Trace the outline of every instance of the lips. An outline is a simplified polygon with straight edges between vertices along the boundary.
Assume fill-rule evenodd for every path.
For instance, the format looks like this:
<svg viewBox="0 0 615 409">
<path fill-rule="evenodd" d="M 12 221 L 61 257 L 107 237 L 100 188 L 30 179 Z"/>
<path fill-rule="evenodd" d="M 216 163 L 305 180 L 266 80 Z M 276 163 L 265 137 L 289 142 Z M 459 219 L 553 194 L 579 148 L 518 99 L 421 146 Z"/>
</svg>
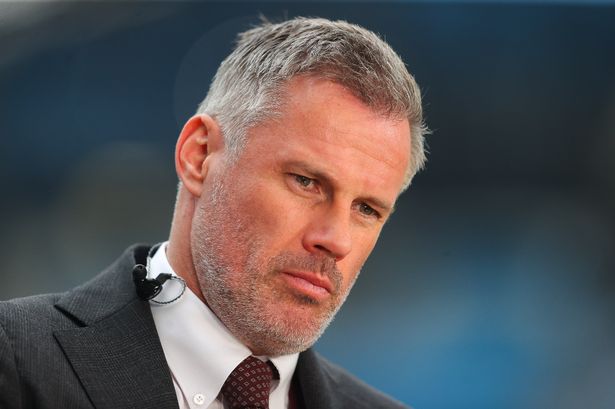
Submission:
<svg viewBox="0 0 615 409">
<path fill-rule="evenodd" d="M 333 287 L 330 280 L 326 276 L 324 277 L 315 273 L 308 272 L 284 271 L 284 275 L 287 281 L 297 290 L 312 298 L 319 299 L 325 298 L 331 294 Z"/>
</svg>

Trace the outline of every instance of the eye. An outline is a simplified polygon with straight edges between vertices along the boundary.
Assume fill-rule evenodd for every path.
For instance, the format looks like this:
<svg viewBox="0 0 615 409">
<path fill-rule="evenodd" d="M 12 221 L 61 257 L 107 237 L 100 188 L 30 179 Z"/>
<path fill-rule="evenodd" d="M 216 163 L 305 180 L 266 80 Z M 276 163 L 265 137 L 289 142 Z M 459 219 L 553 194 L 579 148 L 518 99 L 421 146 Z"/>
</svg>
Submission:
<svg viewBox="0 0 615 409">
<path fill-rule="evenodd" d="M 296 192 L 300 193 L 305 194 L 305 193 L 312 194 L 320 193 L 320 185 L 317 179 L 315 179 L 299 174 L 291 173 L 287 173 L 287 180 L 290 185 Z"/>
<path fill-rule="evenodd" d="M 305 188 L 308 188 L 314 185 L 314 179 L 301 175 L 296 174 L 292 174 L 298 184 Z"/>
<path fill-rule="evenodd" d="M 373 217 L 380 218 L 380 214 L 373 208 L 367 204 L 365 203 L 360 203 L 359 206 L 359 211 L 364 215 L 369 217 Z"/>
</svg>

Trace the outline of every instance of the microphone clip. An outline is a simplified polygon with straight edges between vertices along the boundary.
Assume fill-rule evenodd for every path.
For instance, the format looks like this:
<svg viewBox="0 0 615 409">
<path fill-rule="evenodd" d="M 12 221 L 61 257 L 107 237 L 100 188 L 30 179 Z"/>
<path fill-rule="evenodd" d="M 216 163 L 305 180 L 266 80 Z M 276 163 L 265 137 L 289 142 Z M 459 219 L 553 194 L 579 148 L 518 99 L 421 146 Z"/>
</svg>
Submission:
<svg viewBox="0 0 615 409">
<path fill-rule="evenodd" d="M 166 273 L 162 273 L 153 279 L 147 278 L 147 267 L 142 264 L 136 264 L 132 271 L 133 279 L 138 297 L 145 301 L 150 301 L 159 304 L 169 304 L 177 300 L 184 294 L 186 287 L 186 283 L 182 278 Z M 169 279 L 181 281 L 182 289 L 178 296 L 168 301 L 157 301 L 153 299 L 158 295 L 159 295 L 163 288 L 163 284 Z"/>
</svg>

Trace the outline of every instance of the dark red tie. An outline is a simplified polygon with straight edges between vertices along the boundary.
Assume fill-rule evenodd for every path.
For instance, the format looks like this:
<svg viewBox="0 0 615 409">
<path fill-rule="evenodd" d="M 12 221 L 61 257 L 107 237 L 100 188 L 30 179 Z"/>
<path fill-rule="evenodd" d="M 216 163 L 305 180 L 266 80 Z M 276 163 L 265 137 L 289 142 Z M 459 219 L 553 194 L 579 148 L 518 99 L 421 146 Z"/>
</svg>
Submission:
<svg viewBox="0 0 615 409">
<path fill-rule="evenodd" d="M 253 356 L 249 356 L 237 366 L 229 376 L 223 386 L 221 391 L 224 398 L 225 406 L 229 409 L 269 409 L 269 395 L 271 386 L 271 382 L 274 376 L 272 368 L 268 364 Z"/>
</svg>

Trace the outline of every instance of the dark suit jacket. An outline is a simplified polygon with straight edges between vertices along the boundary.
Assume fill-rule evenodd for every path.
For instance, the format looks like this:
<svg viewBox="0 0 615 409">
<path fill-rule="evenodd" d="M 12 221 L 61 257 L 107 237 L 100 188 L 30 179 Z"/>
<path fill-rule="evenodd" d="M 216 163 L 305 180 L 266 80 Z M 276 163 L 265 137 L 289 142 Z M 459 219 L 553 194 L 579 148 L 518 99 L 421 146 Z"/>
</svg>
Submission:
<svg viewBox="0 0 615 409">
<path fill-rule="evenodd" d="M 132 246 L 109 268 L 89 282 L 66 293 L 45 295 L 13 300 L 0 303 L 0 409 L 31 408 L 71 409 L 76 408 L 114 409 L 145 408 L 176 409 L 178 405 L 170 373 L 156 330 L 149 304 L 137 298 L 130 274 L 135 264 L 144 263 L 148 248 L 144 246 Z M 404 406 L 373 389 L 327 361 L 311 350 L 300 354 L 295 376 L 299 396 L 305 409 L 328 408 L 403 408 Z"/>
</svg>

